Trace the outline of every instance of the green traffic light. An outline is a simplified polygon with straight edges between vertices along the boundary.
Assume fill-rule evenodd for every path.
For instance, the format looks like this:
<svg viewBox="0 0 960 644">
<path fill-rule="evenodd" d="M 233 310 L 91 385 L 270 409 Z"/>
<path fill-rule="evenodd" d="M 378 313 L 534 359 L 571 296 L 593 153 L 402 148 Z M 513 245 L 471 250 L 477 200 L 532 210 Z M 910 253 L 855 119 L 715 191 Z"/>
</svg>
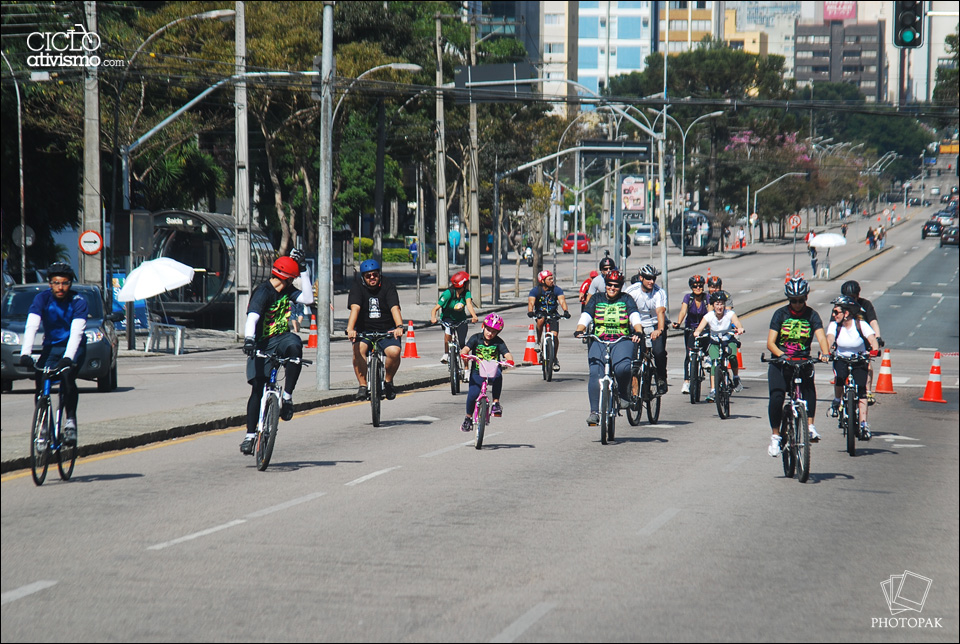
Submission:
<svg viewBox="0 0 960 644">
<path fill-rule="evenodd" d="M 909 43 L 913 42 L 916 36 L 915 32 L 911 30 L 903 30 L 901 37 L 905 43 Z"/>
</svg>

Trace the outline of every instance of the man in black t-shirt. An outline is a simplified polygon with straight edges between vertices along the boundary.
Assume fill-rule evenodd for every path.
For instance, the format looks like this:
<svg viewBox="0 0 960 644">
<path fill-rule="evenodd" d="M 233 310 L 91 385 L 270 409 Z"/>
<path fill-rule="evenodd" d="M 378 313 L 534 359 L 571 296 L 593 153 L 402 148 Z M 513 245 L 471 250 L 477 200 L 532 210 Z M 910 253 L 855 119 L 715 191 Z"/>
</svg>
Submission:
<svg viewBox="0 0 960 644">
<path fill-rule="evenodd" d="M 369 396 L 366 378 L 366 358 L 372 343 L 362 337 L 365 332 L 392 332 L 394 336 L 380 341 L 379 346 L 384 350 L 385 359 L 384 395 L 389 401 L 396 397 L 393 380 L 401 362 L 400 339 L 404 330 L 397 288 L 392 282 L 382 277 L 380 263 L 371 259 L 360 263 L 361 280 L 352 285 L 348 298 L 349 315 L 346 334 L 354 344 L 353 366 L 359 386 L 356 398 L 361 401 Z"/>
<path fill-rule="evenodd" d="M 280 257 L 274 262 L 270 279 L 256 287 L 252 292 L 248 306 L 245 326 L 243 351 L 248 357 L 246 373 L 248 382 L 252 387 L 247 409 L 247 433 L 240 447 L 243 454 L 251 455 L 253 451 L 263 389 L 270 377 L 271 365 L 263 358 L 255 358 L 256 351 L 267 353 L 275 352 L 282 357 L 293 358 L 302 358 L 302 339 L 291 331 L 291 310 L 294 302 L 304 305 L 313 304 L 313 293 L 309 286 L 301 291 L 293 286 L 293 280 L 299 275 L 303 285 L 311 285 L 309 273 L 303 266 L 303 252 L 299 249 L 293 249 L 288 256 Z M 285 421 L 291 420 L 294 412 L 292 397 L 301 369 L 300 363 L 290 363 L 285 366 L 284 390 L 282 396 L 281 418 Z"/>
</svg>

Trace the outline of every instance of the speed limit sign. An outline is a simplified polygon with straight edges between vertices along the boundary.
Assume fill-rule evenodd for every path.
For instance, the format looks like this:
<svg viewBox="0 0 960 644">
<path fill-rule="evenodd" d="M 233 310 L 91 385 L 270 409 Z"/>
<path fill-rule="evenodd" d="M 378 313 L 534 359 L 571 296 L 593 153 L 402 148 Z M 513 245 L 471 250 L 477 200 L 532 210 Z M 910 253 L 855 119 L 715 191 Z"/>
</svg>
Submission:
<svg viewBox="0 0 960 644">
<path fill-rule="evenodd" d="M 788 223 L 791 230 L 796 230 L 800 227 L 801 223 L 801 218 L 799 214 L 793 214 L 788 219 Z"/>
</svg>

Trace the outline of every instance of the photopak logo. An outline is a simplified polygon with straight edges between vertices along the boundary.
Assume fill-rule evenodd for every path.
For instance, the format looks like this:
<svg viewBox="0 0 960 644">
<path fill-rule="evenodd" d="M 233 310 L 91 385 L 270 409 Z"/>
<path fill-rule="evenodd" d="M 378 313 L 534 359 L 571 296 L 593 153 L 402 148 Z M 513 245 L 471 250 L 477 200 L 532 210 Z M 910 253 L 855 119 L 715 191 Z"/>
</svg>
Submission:
<svg viewBox="0 0 960 644">
<path fill-rule="evenodd" d="M 26 41 L 28 48 L 32 53 L 27 58 L 27 64 L 31 67 L 77 67 L 122 66 L 126 61 L 119 59 L 103 59 L 97 54 L 101 45 L 101 39 L 97 33 L 87 31 L 83 24 L 75 24 L 74 29 L 60 32 L 33 32 L 29 34 Z"/>
<path fill-rule="evenodd" d="M 894 575 L 880 583 L 891 617 L 871 618 L 871 628 L 942 628 L 941 618 L 913 617 L 897 617 L 902 613 L 911 611 L 919 614 L 922 610 L 932 584 L 932 579 L 905 570 L 902 575 Z"/>
</svg>

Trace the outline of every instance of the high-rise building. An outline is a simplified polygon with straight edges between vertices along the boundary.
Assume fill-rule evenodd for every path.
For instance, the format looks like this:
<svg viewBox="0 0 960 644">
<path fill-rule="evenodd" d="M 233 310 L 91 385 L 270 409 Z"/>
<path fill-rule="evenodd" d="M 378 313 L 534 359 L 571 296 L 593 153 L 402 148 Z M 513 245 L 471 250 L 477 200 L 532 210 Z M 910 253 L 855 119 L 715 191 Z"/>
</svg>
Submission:
<svg viewBox="0 0 960 644">
<path fill-rule="evenodd" d="M 886 66 L 884 37 L 885 22 L 858 24 L 847 17 L 824 15 L 826 22 L 821 24 L 797 24 L 795 38 L 795 75 L 798 85 L 802 86 L 817 81 L 842 82 L 856 85 L 869 103 L 883 101 L 885 96 L 884 71 Z"/>
<path fill-rule="evenodd" d="M 577 70 L 579 82 L 598 94 L 613 76 L 639 71 L 645 69 L 645 59 L 654 49 L 651 6 L 655 3 L 648 1 L 604 1 L 578 1 L 578 47 Z"/>
</svg>

